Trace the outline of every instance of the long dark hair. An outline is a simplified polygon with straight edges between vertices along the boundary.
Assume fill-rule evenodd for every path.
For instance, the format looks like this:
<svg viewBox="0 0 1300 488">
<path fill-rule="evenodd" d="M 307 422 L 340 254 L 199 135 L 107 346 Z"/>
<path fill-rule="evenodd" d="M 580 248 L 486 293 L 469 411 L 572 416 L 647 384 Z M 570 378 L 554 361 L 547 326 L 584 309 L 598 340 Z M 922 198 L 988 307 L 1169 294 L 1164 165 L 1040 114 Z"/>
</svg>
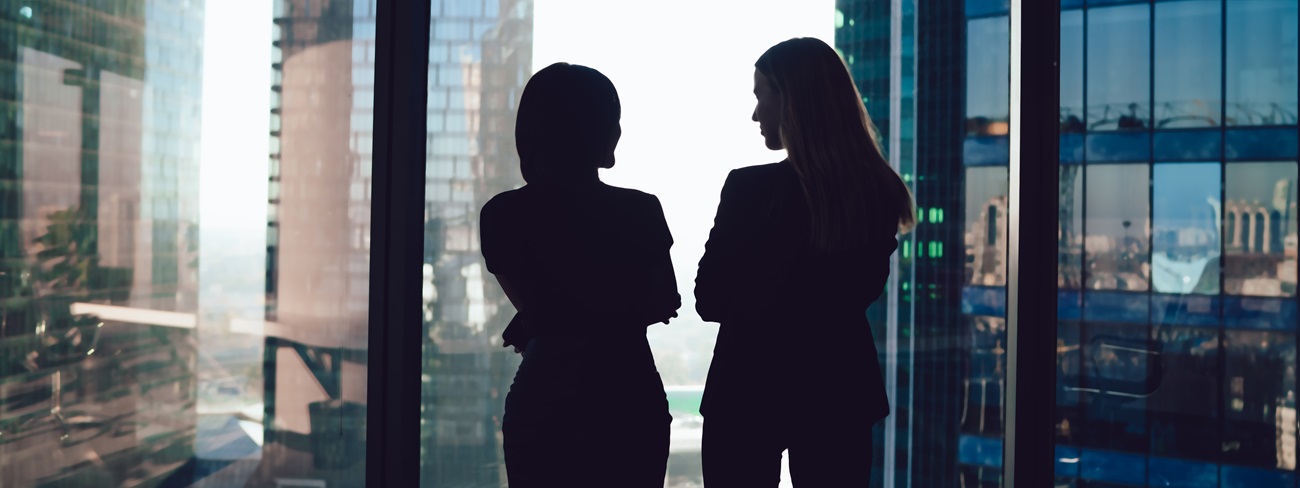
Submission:
<svg viewBox="0 0 1300 488">
<path fill-rule="evenodd" d="M 899 232 L 906 232 L 916 223 L 910 190 L 884 157 L 876 131 L 847 68 L 835 50 L 822 41 L 812 38 L 794 38 L 780 43 L 767 50 L 754 65 L 777 89 L 783 103 L 780 136 L 791 164 L 798 174 L 811 211 L 814 245 L 822 249 L 842 249 L 855 247 L 869 240 L 880 217 L 896 219 Z"/>
<path fill-rule="evenodd" d="M 560 182 L 596 168 L 613 166 L 611 141 L 619 129 L 621 106 L 617 92 L 611 81 L 597 70 L 584 66 L 565 63 L 555 63 L 535 73 L 525 86 L 517 113 L 515 135 L 522 176 L 529 183 Z"/>
</svg>

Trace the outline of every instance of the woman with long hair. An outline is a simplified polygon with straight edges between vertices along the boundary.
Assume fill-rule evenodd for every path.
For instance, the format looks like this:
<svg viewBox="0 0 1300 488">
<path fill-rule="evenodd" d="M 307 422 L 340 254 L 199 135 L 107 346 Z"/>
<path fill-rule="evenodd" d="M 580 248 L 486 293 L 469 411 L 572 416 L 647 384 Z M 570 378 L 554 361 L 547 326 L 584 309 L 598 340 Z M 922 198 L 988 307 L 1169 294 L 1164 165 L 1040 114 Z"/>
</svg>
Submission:
<svg viewBox="0 0 1300 488">
<path fill-rule="evenodd" d="M 873 126 L 845 64 L 832 48 L 818 39 L 796 38 L 774 45 L 755 62 L 754 91 L 758 103 L 753 115 L 769 149 L 786 151 L 782 162 L 738 169 L 729 173 L 696 281 L 696 306 L 701 318 L 721 324 L 701 406 L 705 418 L 703 456 L 705 484 L 710 488 L 777 486 L 783 450 L 789 452 L 790 473 L 796 487 L 867 486 L 872 462 L 872 425 L 889 414 L 889 406 L 866 311 L 883 290 L 898 235 L 914 225 L 914 213 L 910 191 L 882 154 Z"/>
<path fill-rule="evenodd" d="M 559 62 L 536 73 L 525 86 L 517 114 L 516 140 L 525 187 L 495 195 L 482 209 L 480 218 L 481 248 L 488 270 L 495 276 L 518 312 L 504 332 L 504 345 L 524 355 L 507 396 L 502 423 L 504 455 L 511 488 L 572 486 L 577 487 L 663 487 L 668 454 L 670 417 L 665 392 L 646 338 L 647 326 L 674 318 L 680 302 L 669 252 L 672 240 L 658 199 L 652 195 L 602 184 L 597 170 L 614 166 L 614 150 L 620 137 L 620 103 L 613 83 L 597 70 Z"/>
</svg>

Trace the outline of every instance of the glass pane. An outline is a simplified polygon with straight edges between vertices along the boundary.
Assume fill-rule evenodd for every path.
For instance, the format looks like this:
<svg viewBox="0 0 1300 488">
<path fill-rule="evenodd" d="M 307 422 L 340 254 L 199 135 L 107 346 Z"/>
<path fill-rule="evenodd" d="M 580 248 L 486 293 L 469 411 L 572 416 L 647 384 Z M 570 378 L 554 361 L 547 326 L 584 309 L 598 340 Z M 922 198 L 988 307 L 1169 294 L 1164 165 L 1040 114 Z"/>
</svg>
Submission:
<svg viewBox="0 0 1300 488">
<path fill-rule="evenodd" d="M 1086 168 L 1085 223 L 1085 281 L 1087 289 L 1102 290 L 1147 291 L 1150 272 L 1147 260 L 1150 231 L 1148 165 L 1092 165 Z"/>
<path fill-rule="evenodd" d="M 1150 127 L 1150 9 L 1149 4 L 1087 9 L 1087 43 L 1085 57 L 1087 65 L 1086 93 L 1088 109 L 1087 123 L 1090 130 L 1130 130 Z"/>
<path fill-rule="evenodd" d="M 324 3 L 295 0 L 259 2 L 256 9 L 235 2 L 117 1 L 22 2 L 6 12 L 0 32 L 0 168 L 0 486 L 356 486 L 364 483 L 370 194 L 369 135 L 373 67 L 366 55 L 375 35 L 369 1 Z"/>
<path fill-rule="evenodd" d="M 1296 194 L 1297 169 L 1295 163 L 1235 163 L 1226 166 L 1223 238 L 1225 251 L 1224 276 L 1224 292 L 1233 295 L 1268 296 L 1294 296 L 1296 288 L 1295 274 Z"/>
<path fill-rule="evenodd" d="M 684 306 L 668 326 L 650 326 L 648 336 L 673 418 L 666 486 L 686 488 L 702 486 L 700 401 L 719 327 L 698 317 L 690 291 L 723 182 L 730 169 L 780 160 L 785 154 L 764 149 L 752 121 L 754 60 L 769 46 L 794 36 L 811 35 L 835 43 L 879 132 L 887 156 L 915 191 L 919 227 L 901 238 L 885 292 L 867 312 L 892 411 L 873 431 L 872 486 L 999 486 L 1001 481 L 1005 354 L 1009 88 L 1009 18 L 1003 1 L 934 2 L 919 10 L 914 2 L 785 1 L 779 9 L 757 9 L 743 0 L 704 2 L 686 9 L 599 0 L 560 2 L 486 2 L 483 8 L 435 1 L 430 57 L 428 192 L 426 204 L 425 384 L 422 420 L 423 486 L 502 486 L 507 484 L 501 423 L 520 357 L 502 346 L 501 334 L 515 312 L 479 255 L 478 210 L 491 196 L 522 185 L 513 139 L 515 105 L 529 76 L 557 60 L 601 69 L 616 85 L 623 108 L 616 166 L 600 174 L 604 182 L 657 195 L 673 235 L 672 258 Z M 698 39 L 665 37 L 662 32 L 714 32 L 719 18 L 755 28 L 731 30 L 715 56 L 682 56 L 701 52 Z M 1078 200 L 1076 287 L 1083 287 L 1084 181 L 1081 165 L 1073 188 Z M 564 422 L 592 422 L 601 385 L 592 385 L 590 394 L 563 398 L 575 406 Z M 1078 163 L 1083 160 L 1084 86 L 1082 59 L 1077 64 Z M 574 473 L 588 466 L 590 454 L 573 454 Z M 1083 14 L 1079 11 L 1076 48 L 1083 54 Z M 664 76 L 666 65 L 693 73 L 687 77 Z M 782 467 L 781 487 L 792 486 L 788 468 Z M 617 49 L 593 40 L 622 39 Z M 793 394 L 775 385 L 774 395 L 785 398 Z M 610 18 L 638 19 L 634 22 L 602 22 Z M 1149 120 L 1149 99 L 1140 99 Z"/>
<path fill-rule="evenodd" d="M 967 23 L 967 59 L 968 67 L 966 91 L 966 106 L 968 130 L 969 135 L 1005 136 L 1008 130 L 1009 112 L 1009 51 L 1010 35 L 1008 17 L 1002 16 L 972 20 Z"/>
<path fill-rule="evenodd" d="M 1058 240 L 1059 249 L 1058 286 L 1062 291 L 1073 290 L 1076 295 L 1083 287 L 1083 270 L 1082 266 L 1084 210 L 1083 167 L 1062 165 L 1059 171 L 1060 200 Z"/>
<path fill-rule="evenodd" d="M 1227 4 L 1226 69 L 1227 123 L 1235 125 L 1296 125 L 1297 119 L 1297 25 L 1300 20 L 1300 6 L 1292 0 L 1229 0 Z"/>
<path fill-rule="evenodd" d="M 667 486 L 701 486 L 701 396 L 718 327 L 699 318 L 690 292 L 724 177 L 731 168 L 781 158 L 763 147 L 750 116 L 753 109 L 753 62 L 768 46 L 797 35 L 814 35 L 831 43 L 837 26 L 878 37 L 882 12 L 840 11 L 831 24 L 834 2 L 791 2 L 787 8 L 765 12 L 742 2 L 712 2 L 699 12 L 622 2 L 486 2 L 500 5 L 479 10 L 464 0 L 444 0 L 432 19 L 430 83 L 429 117 L 446 123 L 431 126 L 425 235 L 426 303 L 425 385 L 422 420 L 422 486 L 506 486 L 505 446 L 510 440 L 500 430 L 521 357 L 503 346 L 502 333 L 516 313 L 480 254 L 479 211 L 491 197 L 523 185 L 514 136 L 517 103 L 530 75 L 558 61 L 572 62 L 598 69 L 612 80 L 620 96 L 622 132 L 614 168 L 600 172 L 603 182 L 655 194 L 662 205 L 673 236 L 672 256 L 683 305 L 672 324 L 651 326 L 647 333 L 672 417 Z M 680 53 L 700 51 L 695 40 L 663 37 L 665 26 L 684 33 L 717 30 L 715 10 L 760 26 L 729 37 L 727 63 Z M 866 83 L 888 86 L 888 60 L 873 59 L 877 52 L 844 51 L 845 64 Z M 607 384 L 563 398 L 572 405 L 563 422 L 598 422 L 600 394 Z M 663 76 L 664 67 L 685 63 L 700 75 L 688 83 Z M 880 122 L 889 120 L 888 98 L 863 90 L 867 107 L 880 106 Z M 575 477 L 586 467 L 590 455 L 574 453 L 572 469 Z M 592 39 L 632 39 L 616 50 Z M 886 137 L 909 138 L 881 123 Z M 599 18 L 636 18 L 638 22 L 598 22 Z M 674 134 L 675 143 L 664 144 L 665 129 Z M 680 148 L 693 147 L 688 158 Z"/>
<path fill-rule="evenodd" d="M 1175 2 L 1160 2 L 1155 4 L 1155 22 L 1154 67 L 1156 119 L 1156 128 L 1211 127 L 1219 125 L 1221 110 L 1221 85 L 1220 78 L 1222 43 L 1221 38 L 1222 0 L 1192 0 Z"/>
<path fill-rule="evenodd" d="M 1083 59 L 1084 45 L 1083 10 L 1065 10 L 1061 12 L 1060 53 L 1060 87 L 1061 133 L 1076 133 L 1084 131 L 1084 122 Z"/>
<path fill-rule="evenodd" d="M 501 334 L 515 312 L 484 266 L 479 247 L 478 214 L 484 203 L 495 194 L 522 185 L 513 129 L 518 97 L 533 66 L 533 2 L 504 2 L 476 0 L 433 1 L 430 47 L 426 174 L 423 275 L 423 329 L 425 333 L 421 417 L 421 487 L 463 486 L 470 487 L 506 486 L 499 426 L 505 400 L 519 357 L 502 347 Z"/>
<path fill-rule="evenodd" d="M 1099 7 L 1097 1 L 1087 1 L 1086 88 L 1090 133 L 1085 134 L 1082 243 L 1084 295 L 1077 301 L 1063 285 L 1059 293 L 1057 384 L 1057 486 L 1291 487 L 1297 483 L 1295 393 L 1297 309 L 1296 304 L 1296 3 L 1270 0 L 1186 0 Z M 1109 104 L 1112 115 L 1120 96 L 1137 100 L 1133 118 L 1095 116 Z M 1066 266 L 1073 256 L 1063 221 L 1059 261 Z M 1062 167 L 1062 219 L 1068 213 L 1067 176 L 1075 166 Z M 1149 88 L 1154 124 L 1140 121 Z M 1073 28 L 1070 16 L 1062 14 L 1063 31 Z M 1074 102 L 1062 97 L 1062 114 Z M 1073 62 L 1063 50 L 1062 69 Z M 1140 129 L 1122 133 L 1100 133 L 1123 128 Z M 1072 83 L 1062 77 L 1062 94 Z"/>
<path fill-rule="evenodd" d="M 969 284 L 987 286 L 1006 286 L 1006 244 L 1009 172 L 1006 167 L 991 168 L 971 168 L 966 171 L 966 203 L 965 210 L 968 224 L 966 230 L 967 279 Z"/>
<path fill-rule="evenodd" d="M 1220 163 L 1192 164 L 1155 164 L 1152 203 L 1153 224 L 1151 270 L 1154 291 L 1160 293 L 1217 295 L 1219 290 L 1220 222 Z"/>
</svg>

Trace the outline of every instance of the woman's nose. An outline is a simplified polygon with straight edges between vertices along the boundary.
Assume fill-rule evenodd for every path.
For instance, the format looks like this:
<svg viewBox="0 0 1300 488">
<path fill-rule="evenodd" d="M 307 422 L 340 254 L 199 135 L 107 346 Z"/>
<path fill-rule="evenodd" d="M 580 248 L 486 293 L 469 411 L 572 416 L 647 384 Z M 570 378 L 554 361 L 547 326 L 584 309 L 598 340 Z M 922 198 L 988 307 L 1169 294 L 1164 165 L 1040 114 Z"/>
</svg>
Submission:
<svg viewBox="0 0 1300 488">
<path fill-rule="evenodd" d="M 756 109 L 752 112 L 751 117 L 752 121 L 757 122 L 760 120 L 757 117 L 757 109 Z"/>
</svg>

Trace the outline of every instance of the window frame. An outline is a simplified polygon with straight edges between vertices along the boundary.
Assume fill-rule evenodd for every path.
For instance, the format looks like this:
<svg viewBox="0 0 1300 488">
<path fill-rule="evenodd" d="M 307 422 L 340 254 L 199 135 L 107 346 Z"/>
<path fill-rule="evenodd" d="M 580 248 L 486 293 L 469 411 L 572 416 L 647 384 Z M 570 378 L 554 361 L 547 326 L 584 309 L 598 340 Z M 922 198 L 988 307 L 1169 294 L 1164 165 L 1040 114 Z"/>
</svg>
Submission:
<svg viewBox="0 0 1300 488">
<path fill-rule="evenodd" d="M 375 0 L 377 57 L 375 61 L 373 191 L 372 205 L 366 463 L 367 486 L 417 486 L 420 479 L 420 430 L 422 331 L 419 307 L 422 276 L 423 225 L 428 78 L 432 0 Z M 1048 486 L 1054 478 L 1054 408 L 1041 407 L 1054 404 L 1056 320 L 1059 135 L 1059 63 L 1060 1 L 1011 0 L 1010 131 L 1010 209 L 1008 213 L 1008 358 L 1004 468 L 1004 486 Z"/>
<path fill-rule="evenodd" d="M 368 332 L 366 486 L 418 486 L 420 478 L 421 361 L 424 342 L 419 304 L 421 300 L 425 185 L 425 160 L 431 1 L 376 0 L 376 45 L 373 144 L 373 197 L 371 210 L 370 301 Z"/>
</svg>

